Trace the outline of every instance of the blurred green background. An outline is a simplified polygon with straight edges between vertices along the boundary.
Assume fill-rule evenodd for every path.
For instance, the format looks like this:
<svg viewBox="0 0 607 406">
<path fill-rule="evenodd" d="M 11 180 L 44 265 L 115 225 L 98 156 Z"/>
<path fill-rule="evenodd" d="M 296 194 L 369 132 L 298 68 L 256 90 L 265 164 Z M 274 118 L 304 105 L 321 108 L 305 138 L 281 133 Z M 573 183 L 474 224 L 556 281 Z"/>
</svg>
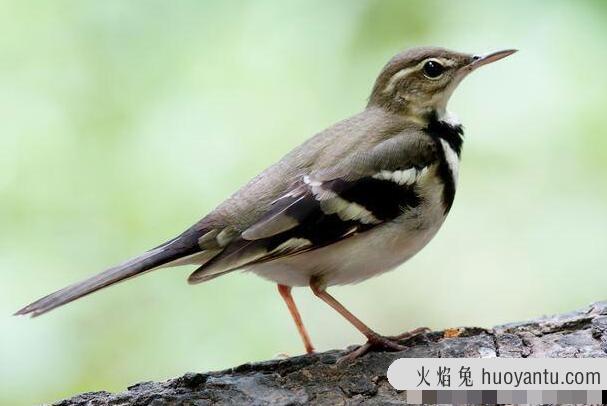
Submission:
<svg viewBox="0 0 607 406">
<path fill-rule="evenodd" d="M 206 371 L 273 357 L 278 353 L 301 354 L 300 340 L 274 285 L 250 275 L 236 273 L 193 288 L 185 283 L 188 268 L 159 271 L 102 292 L 35 320 L 11 317 L 12 312 L 36 298 L 158 244 L 186 228 L 258 172 L 315 132 L 363 108 L 377 72 L 394 53 L 409 46 L 434 44 L 477 53 L 514 46 L 520 53 L 475 73 L 462 84 L 449 105 L 468 128 L 459 188 L 452 214 L 432 244 L 398 270 L 356 286 L 337 288 L 332 292 L 370 325 L 387 334 L 426 325 L 436 329 L 462 325 L 488 326 L 573 309 L 607 297 L 607 134 L 604 109 L 607 104 L 607 7 L 604 1 L 251 1 L 112 1 L 0 2 L 0 220 L 0 404 L 27 404 L 53 401 L 79 392 L 102 389 L 116 391 L 141 380 L 160 380 L 191 371 Z M 352 327 L 304 289 L 294 293 L 319 351 L 364 341 Z"/>
</svg>

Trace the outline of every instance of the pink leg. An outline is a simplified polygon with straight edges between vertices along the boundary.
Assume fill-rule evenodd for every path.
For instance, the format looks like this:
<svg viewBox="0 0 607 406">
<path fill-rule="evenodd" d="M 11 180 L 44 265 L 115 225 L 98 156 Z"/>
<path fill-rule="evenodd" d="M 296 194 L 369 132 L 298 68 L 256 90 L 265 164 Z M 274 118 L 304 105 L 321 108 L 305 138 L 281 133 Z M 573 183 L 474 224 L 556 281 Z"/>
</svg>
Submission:
<svg viewBox="0 0 607 406">
<path fill-rule="evenodd" d="M 401 339 L 410 338 L 414 336 L 429 331 L 425 328 L 417 329 L 399 336 L 387 338 L 380 335 L 374 331 L 349 311 L 331 295 L 327 292 L 318 279 L 312 279 L 310 282 L 310 287 L 314 294 L 334 309 L 360 331 L 368 339 L 367 343 L 361 346 L 352 352 L 341 358 L 338 362 L 356 359 L 368 352 L 372 349 L 377 348 L 395 351 L 404 351 L 407 347 L 395 342 Z"/>
<path fill-rule="evenodd" d="M 277 284 L 278 290 L 281 296 L 285 302 L 292 317 L 295 323 L 300 336 L 304 344 L 307 353 L 309 354 L 314 352 L 314 348 L 312 344 L 309 336 L 304 325 L 300 314 L 295 303 L 291 294 L 291 287 L 279 284 Z"/>
</svg>

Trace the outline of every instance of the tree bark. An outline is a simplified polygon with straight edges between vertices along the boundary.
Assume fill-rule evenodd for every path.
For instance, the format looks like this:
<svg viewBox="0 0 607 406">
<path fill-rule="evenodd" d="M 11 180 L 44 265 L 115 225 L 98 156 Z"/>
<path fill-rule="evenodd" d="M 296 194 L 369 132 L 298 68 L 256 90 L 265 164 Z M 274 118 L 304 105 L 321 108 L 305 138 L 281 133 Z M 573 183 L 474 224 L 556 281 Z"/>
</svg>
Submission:
<svg viewBox="0 0 607 406">
<path fill-rule="evenodd" d="M 475 328 L 458 328 L 435 332 L 403 342 L 410 348 L 401 352 L 373 352 L 351 363 L 335 364 L 336 359 L 345 352 L 337 350 L 277 360 L 246 364 L 220 372 L 192 373 L 164 382 L 146 382 L 135 384 L 122 393 L 94 392 L 82 394 L 55 404 L 60 406 L 75 405 L 148 405 L 182 404 L 195 405 L 290 405 L 361 404 L 380 405 L 405 403 L 405 393 L 392 389 L 385 376 L 391 361 L 404 357 L 607 357 L 607 302 L 600 302 L 575 312 L 498 326 L 491 329 Z"/>
</svg>

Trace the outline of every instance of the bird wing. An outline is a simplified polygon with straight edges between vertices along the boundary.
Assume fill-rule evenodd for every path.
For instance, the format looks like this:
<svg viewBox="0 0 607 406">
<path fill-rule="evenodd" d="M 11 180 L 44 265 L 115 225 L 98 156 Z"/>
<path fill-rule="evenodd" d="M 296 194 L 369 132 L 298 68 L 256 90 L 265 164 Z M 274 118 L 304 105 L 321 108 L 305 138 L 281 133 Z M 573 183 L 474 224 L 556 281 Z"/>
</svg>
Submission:
<svg viewBox="0 0 607 406">
<path fill-rule="evenodd" d="M 435 146 L 430 139 L 406 120 L 377 109 L 367 109 L 361 113 L 336 124 L 313 137 L 260 174 L 209 214 L 174 239 L 133 259 L 44 297 L 20 310 L 18 314 L 38 315 L 106 287 L 155 269 L 196 263 L 199 267 L 188 279 L 192 283 L 208 280 L 227 272 L 253 264 L 300 253 L 328 245 L 378 226 L 397 215 L 398 210 L 406 209 L 418 203 L 415 187 L 415 180 L 429 163 L 436 159 Z"/>
<path fill-rule="evenodd" d="M 202 282 L 236 269 L 288 256 L 295 255 L 329 245 L 374 228 L 421 204 L 417 189 L 419 179 L 427 172 L 430 165 L 437 160 L 436 145 L 430 138 L 421 134 L 410 133 L 393 137 L 364 152 L 360 152 L 332 166 L 312 170 L 298 179 L 287 192 L 271 203 L 269 210 L 241 233 L 229 227 L 219 232 L 230 237 L 218 243 L 211 238 L 212 244 L 222 246 L 222 252 L 196 270 L 189 278 L 190 283 Z"/>
</svg>

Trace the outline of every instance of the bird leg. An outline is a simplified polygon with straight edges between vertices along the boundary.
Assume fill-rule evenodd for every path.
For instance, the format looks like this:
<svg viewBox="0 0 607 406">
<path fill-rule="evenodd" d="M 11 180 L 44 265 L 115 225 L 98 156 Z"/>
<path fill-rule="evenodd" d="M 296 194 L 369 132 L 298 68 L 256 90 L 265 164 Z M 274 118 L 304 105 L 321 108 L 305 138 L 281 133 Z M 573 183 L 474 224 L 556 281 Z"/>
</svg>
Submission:
<svg viewBox="0 0 607 406">
<path fill-rule="evenodd" d="M 374 331 L 349 311 L 331 295 L 327 292 L 325 287 L 321 283 L 317 277 L 310 280 L 310 287 L 314 294 L 334 309 L 359 330 L 369 340 L 365 344 L 357 348 L 353 351 L 340 358 L 338 362 L 353 360 L 363 355 L 372 350 L 379 349 L 394 351 L 404 351 L 407 347 L 397 343 L 398 340 L 409 338 L 427 331 L 426 328 L 417 329 L 407 333 L 392 337 L 385 337 L 380 335 Z"/>
<path fill-rule="evenodd" d="M 304 344 L 307 353 L 310 354 L 314 352 L 314 348 L 304 325 L 300 314 L 291 294 L 291 287 L 285 285 L 277 284 L 278 290 L 281 296 L 285 302 L 292 317 L 295 323 L 300 336 Z"/>
</svg>

